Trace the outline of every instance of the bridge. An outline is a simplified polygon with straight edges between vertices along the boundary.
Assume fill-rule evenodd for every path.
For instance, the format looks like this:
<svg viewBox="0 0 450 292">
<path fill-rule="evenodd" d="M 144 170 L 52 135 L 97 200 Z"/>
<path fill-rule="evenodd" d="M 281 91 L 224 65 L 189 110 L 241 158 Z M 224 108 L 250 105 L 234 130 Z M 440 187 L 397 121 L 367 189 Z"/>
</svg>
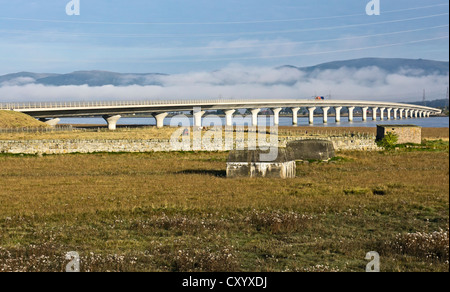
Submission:
<svg viewBox="0 0 450 292">
<path fill-rule="evenodd" d="M 156 120 L 159 128 L 164 127 L 164 120 L 170 112 L 191 111 L 194 117 L 194 126 L 201 127 L 203 114 L 210 110 L 223 110 L 226 116 L 226 126 L 233 126 L 233 116 L 239 109 L 249 109 L 252 115 L 252 126 L 258 126 L 258 115 L 262 109 L 268 108 L 273 111 L 274 124 L 279 125 L 279 114 L 283 108 L 290 108 L 292 112 L 293 125 L 298 124 L 298 113 L 301 108 L 306 108 L 309 113 L 309 123 L 313 125 L 315 111 L 321 109 L 323 113 L 323 122 L 328 124 L 328 114 L 333 107 L 336 115 L 336 122 L 341 122 L 341 112 L 343 108 L 348 108 L 348 121 L 353 122 L 355 109 L 361 109 L 363 121 L 367 121 L 370 109 L 372 114 L 372 120 L 377 120 L 378 116 L 381 120 L 388 119 L 426 118 L 441 113 L 441 109 L 409 104 L 387 102 L 344 100 L 309 100 L 305 99 L 293 100 L 270 99 L 250 100 L 180 100 L 124 101 L 63 102 L 51 103 L 0 103 L 0 110 L 12 110 L 24 113 L 46 122 L 51 125 L 55 125 L 59 122 L 60 118 L 71 117 L 102 116 L 107 122 L 110 130 L 115 130 L 118 121 L 122 115 L 148 113 L 152 114 Z"/>
</svg>

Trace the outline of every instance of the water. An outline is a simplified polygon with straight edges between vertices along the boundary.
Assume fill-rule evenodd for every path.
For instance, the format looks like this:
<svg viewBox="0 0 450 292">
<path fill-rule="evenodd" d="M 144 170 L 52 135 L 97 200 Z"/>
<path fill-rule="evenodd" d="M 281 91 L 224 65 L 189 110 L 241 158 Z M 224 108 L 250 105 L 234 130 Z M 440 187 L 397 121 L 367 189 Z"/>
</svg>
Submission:
<svg viewBox="0 0 450 292">
<path fill-rule="evenodd" d="M 449 117 L 435 117 L 415 119 L 389 120 L 382 121 L 379 119 L 376 121 L 369 120 L 365 122 L 362 121 L 362 117 L 355 117 L 353 122 L 348 122 L 347 118 L 343 117 L 341 123 L 336 123 L 334 117 L 328 117 L 328 124 L 323 124 L 323 117 L 315 117 L 313 125 L 310 125 L 307 117 L 301 117 L 298 121 L 298 126 L 301 127 L 307 126 L 322 127 L 375 127 L 380 124 L 393 124 L 398 125 L 411 124 L 427 128 L 449 128 Z M 106 121 L 102 118 L 62 118 L 60 124 L 72 124 L 95 125 L 107 125 Z M 157 121 L 153 118 L 123 118 L 118 121 L 118 125 L 126 126 L 127 125 L 146 125 L 155 126 Z M 208 126 L 215 121 L 216 125 L 220 121 L 223 126 L 225 123 L 225 118 L 215 118 L 206 116 L 203 120 L 203 125 Z M 280 117 L 280 126 L 292 126 L 292 117 Z M 272 120 L 268 117 L 261 116 L 258 120 L 259 124 L 261 125 L 265 123 L 268 126 L 273 124 Z M 175 125 L 183 121 L 175 118 L 166 118 L 164 124 L 168 126 L 175 123 Z M 237 125 L 241 126 L 245 124 L 251 124 L 251 118 L 248 117 L 242 120 L 233 120 Z M 189 118 L 189 124 L 193 124 L 192 118 Z"/>
</svg>

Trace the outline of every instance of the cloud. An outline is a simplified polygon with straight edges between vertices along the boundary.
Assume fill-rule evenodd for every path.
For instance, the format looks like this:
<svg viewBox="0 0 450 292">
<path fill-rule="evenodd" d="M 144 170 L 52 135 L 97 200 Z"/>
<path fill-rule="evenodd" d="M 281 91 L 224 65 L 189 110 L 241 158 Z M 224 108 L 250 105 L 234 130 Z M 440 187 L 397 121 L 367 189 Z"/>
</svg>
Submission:
<svg viewBox="0 0 450 292">
<path fill-rule="evenodd" d="M 396 102 L 421 100 L 423 89 L 427 90 L 429 99 L 444 98 L 449 81 L 449 75 L 419 75 L 404 71 L 389 73 L 377 67 L 368 67 L 360 69 L 343 68 L 336 70 L 323 70 L 307 73 L 294 68 L 285 67 L 276 69 L 264 67 L 246 67 L 239 65 L 231 65 L 221 70 L 212 72 L 194 72 L 158 77 L 161 85 L 145 86 L 132 85 L 119 87 L 110 85 L 98 87 L 80 86 L 47 86 L 36 84 L 27 84 L 29 80 L 17 80 L 13 83 L 0 87 L 0 97 L 2 102 L 36 101 L 34 102 L 53 101 L 132 100 L 155 99 L 214 99 L 218 98 L 255 99 L 267 98 L 278 99 L 301 99 L 310 98 L 315 95 L 322 95 L 326 96 L 331 92 L 333 99 L 388 101 Z"/>
<path fill-rule="evenodd" d="M 17 78 L 16 78 L 6 81 L 0 83 L 0 87 L 7 86 L 18 86 L 27 84 L 31 84 L 35 82 L 36 81 L 34 78 L 28 77 L 19 77 Z"/>
</svg>

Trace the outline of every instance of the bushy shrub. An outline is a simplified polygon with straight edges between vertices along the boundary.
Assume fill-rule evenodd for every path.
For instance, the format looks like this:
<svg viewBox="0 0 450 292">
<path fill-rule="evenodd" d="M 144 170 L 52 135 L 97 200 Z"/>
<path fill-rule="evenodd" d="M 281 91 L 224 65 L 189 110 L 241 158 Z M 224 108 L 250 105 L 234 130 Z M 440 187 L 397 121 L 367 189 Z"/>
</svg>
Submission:
<svg viewBox="0 0 450 292">
<path fill-rule="evenodd" d="M 383 139 L 377 142 L 378 146 L 384 148 L 388 150 L 390 149 L 394 149 L 396 146 L 398 142 L 398 138 L 399 139 L 397 134 L 390 132 L 388 132 Z"/>
</svg>

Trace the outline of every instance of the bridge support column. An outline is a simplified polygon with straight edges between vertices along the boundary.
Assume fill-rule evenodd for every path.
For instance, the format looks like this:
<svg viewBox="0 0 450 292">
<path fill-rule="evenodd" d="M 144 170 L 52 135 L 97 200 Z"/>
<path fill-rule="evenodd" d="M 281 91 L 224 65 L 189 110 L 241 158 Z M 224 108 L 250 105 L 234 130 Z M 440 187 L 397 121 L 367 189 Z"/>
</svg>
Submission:
<svg viewBox="0 0 450 292">
<path fill-rule="evenodd" d="M 404 115 L 404 111 L 406 110 L 403 109 L 399 109 L 399 119 L 403 119 Z"/>
<path fill-rule="evenodd" d="M 328 123 L 328 112 L 330 108 L 331 107 L 322 107 L 323 113 L 323 123 L 326 124 Z"/>
<path fill-rule="evenodd" d="M 372 118 L 375 122 L 377 119 L 377 115 L 378 107 L 374 107 L 372 110 Z"/>
<path fill-rule="evenodd" d="M 380 120 L 384 120 L 384 113 L 386 109 L 387 108 L 380 108 Z"/>
<path fill-rule="evenodd" d="M 387 119 L 390 120 L 391 120 L 392 116 L 391 118 L 392 108 L 388 108 L 387 111 Z"/>
<path fill-rule="evenodd" d="M 291 108 L 293 117 L 293 125 L 297 125 L 298 123 L 298 111 L 301 109 L 297 107 L 298 108 Z"/>
<path fill-rule="evenodd" d="M 408 119 L 409 118 L 409 114 L 411 112 L 407 109 L 405 109 L 405 119 Z"/>
<path fill-rule="evenodd" d="M 103 117 L 106 121 L 108 124 L 108 129 L 111 130 L 116 130 L 118 120 L 122 117 L 119 115 L 112 116 L 108 115 L 103 116 Z"/>
<path fill-rule="evenodd" d="M 157 128 L 163 128 L 164 126 L 164 120 L 168 115 L 168 113 L 156 113 L 151 115 L 153 115 L 153 116 L 156 120 Z"/>
<path fill-rule="evenodd" d="M 51 127 L 56 127 L 56 125 L 62 120 L 58 118 L 52 119 L 48 119 L 42 118 L 44 119 L 39 119 L 39 121 L 43 122 L 50 126 Z"/>
<path fill-rule="evenodd" d="M 205 111 L 198 110 L 193 112 L 194 122 L 194 127 L 201 128 L 202 126 L 202 118 L 205 113 Z"/>
<path fill-rule="evenodd" d="M 348 112 L 349 118 L 349 122 L 353 122 L 354 120 L 354 113 L 355 107 L 349 107 L 348 110 L 349 114 Z"/>
<path fill-rule="evenodd" d="M 399 119 L 398 118 L 398 109 L 396 108 L 397 109 L 393 109 L 394 119 L 395 120 Z"/>
<path fill-rule="evenodd" d="M 426 112 L 422 111 L 421 110 L 420 115 L 421 118 L 425 118 L 425 113 Z"/>
<path fill-rule="evenodd" d="M 363 120 L 364 122 L 367 121 L 367 113 L 369 108 L 368 107 L 364 107 L 362 108 L 363 116 Z"/>
<path fill-rule="evenodd" d="M 419 118 L 419 111 L 417 110 L 415 111 L 414 112 L 414 116 L 416 119 Z"/>
<path fill-rule="evenodd" d="M 260 113 L 261 109 L 253 109 L 251 110 L 252 116 L 252 125 L 253 127 L 257 127 L 258 125 L 258 114 Z"/>
<path fill-rule="evenodd" d="M 233 125 L 233 114 L 237 111 L 235 110 L 228 110 L 224 111 L 224 112 L 226 116 L 226 126 L 228 127 L 232 127 Z"/>
<path fill-rule="evenodd" d="M 316 107 L 310 107 L 308 108 L 309 114 L 309 124 L 314 124 L 314 112 L 316 109 Z"/>
<path fill-rule="evenodd" d="M 282 108 L 274 108 L 276 109 L 272 109 L 272 110 L 274 114 L 274 125 L 279 125 L 279 113 L 281 112 Z"/>
<path fill-rule="evenodd" d="M 342 107 L 335 107 L 335 113 L 336 119 L 336 123 L 340 123 L 341 121 L 341 113 Z"/>
<path fill-rule="evenodd" d="M 427 112 L 426 115 L 427 118 L 429 118 L 431 114 L 431 112 Z"/>
</svg>

